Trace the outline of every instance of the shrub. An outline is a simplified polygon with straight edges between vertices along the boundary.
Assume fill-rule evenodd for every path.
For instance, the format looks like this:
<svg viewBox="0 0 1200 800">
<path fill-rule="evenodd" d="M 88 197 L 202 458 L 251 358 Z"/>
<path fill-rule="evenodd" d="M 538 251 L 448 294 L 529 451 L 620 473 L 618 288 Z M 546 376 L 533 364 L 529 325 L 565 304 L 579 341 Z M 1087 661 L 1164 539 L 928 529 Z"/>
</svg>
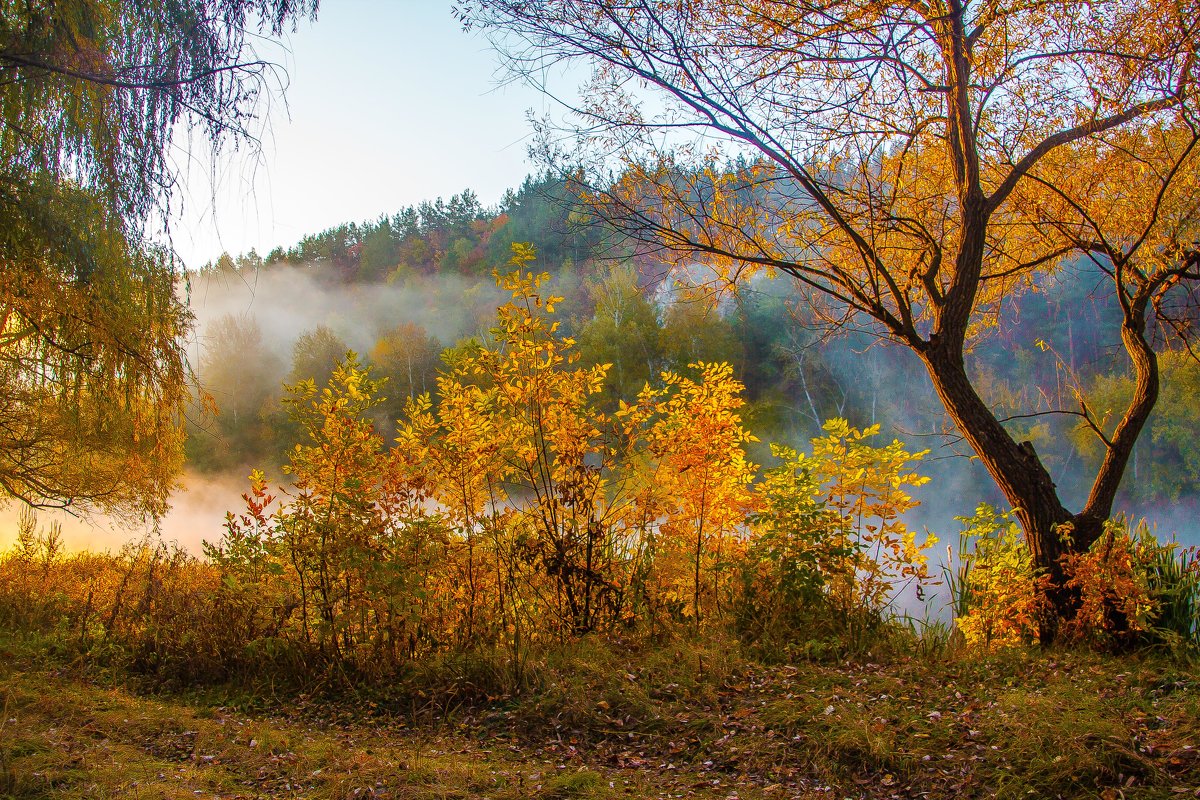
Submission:
<svg viewBox="0 0 1200 800">
<path fill-rule="evenodd" d="M 1174 648 L 1195 648 L 1200 634 L 1200 561 L 1196 548 L 1178 549 L 1174 543 L 1159 543 L 1144 521 L 1132 529 L 1122 515 L 1108 521 L 1101 536 L 1086 552 L 1064 557 L 1066 588 L 1078 596 L 1078 612 L 1060 628 L 1060 637 L 1065 641 L 1109 649 L 1124 649 L 1139 645 L 1166 644 Z M 960 564 L 956 572 L 947 572 L 957 627 L 969 645 L 986 650 L 1025 644 L 1037 638 L 1038 618 L 1044 611 L 1037 584 L 1047 579 L 1034 568 L 1030 552 L 1011 513 L 998 513 L 988 504 L 980 504 L 974 516 L 957 518 L 966 526 L 960 537 Z"/>
<path fill-rule="evenodd" d="M 999 513 L 989 504 L 980 504 L 972 517 L 956 517 L 966 527 L 960 534 L 960 564 L 956 573 L 948 575 L 957 627 L 969 646 L 987 650 L 1025 644 L 1036 637 L 1041 603 L 1037 585 L 1039 577 L 1018 525 L 1009 513 Z"/>
<path fill-rule="evenodd" d="M 1175 543 L 1160 543 L 1144 521 L 1132 528 L 1122 515 L 1106 522 L 1103 534 L 1086 552 L 1066 556 L 1067 586 L 1080 594 L 1080 610 L 1063 632 L 1067 638 L 1105 648 L 1125 649 L 1137 645 L 1170 643 L 1195 646 L 1197 639 L 1197 599 L 1200 595 L 1200 573 L 1195 548 L 1178 551 Z"/>
<path fill-rule="evenodd" d="M 812 456 L 773 444 L 772 453 L 784 463 L 766 472 L 758 488 L 761 509 L 750 518 L 754 537 L 743 564 L 743 587 L 736 621 L 740 635 L 769 649 L 832 636 L 847 639 L 851 647 L 863 644 L 863 635 L 879 628 L 895 591 L 911 581 L 922 585 L 930 580 L 925 551 L 938 540 L 930 534 L 920 543 L 901 517 L 918 504 L 905 490 L 928 481 L 910 469 L 924 454 L 907 452 L 899 441 L 877 448 L 866 441 L 878 433 L 878 426 L 859 431 L 840 418 L 825 423 L 826 435 L 812 440 Z"/>
</svg>

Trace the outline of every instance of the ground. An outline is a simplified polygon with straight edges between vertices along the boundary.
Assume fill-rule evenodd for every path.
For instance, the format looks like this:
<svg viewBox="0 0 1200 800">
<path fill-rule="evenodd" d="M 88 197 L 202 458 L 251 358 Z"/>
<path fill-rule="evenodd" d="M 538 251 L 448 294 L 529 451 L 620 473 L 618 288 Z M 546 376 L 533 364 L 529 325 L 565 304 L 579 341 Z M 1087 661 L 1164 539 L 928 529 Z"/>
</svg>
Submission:
<svg viewBox="0 0 1200 800">
<path fill-rule="evenodd" d="M 690 650 L 630 653 L 595 647 L 542 669 L 535 692 L 463 705 L 429 703 L 424 710 L 399 712 L 376 694 L 334 700 L 265 694 L 248 703 L 246 694 L 155 689 L 112 671 L 71 664 L 10 641 L 0 645 L 0 797 L 258 798 L 487 798 L 505 800 L 544 798 L 872 798 L 1043 797 L 1156 798 L 1200 797 L 1200 673 L 1179 661 L 1153 656 L 1114 658 L 1071 652 L 1017 652 L 983 659 L 959 655 L 765 665 L 731 657 L 708 659 Z"/>
</svg>

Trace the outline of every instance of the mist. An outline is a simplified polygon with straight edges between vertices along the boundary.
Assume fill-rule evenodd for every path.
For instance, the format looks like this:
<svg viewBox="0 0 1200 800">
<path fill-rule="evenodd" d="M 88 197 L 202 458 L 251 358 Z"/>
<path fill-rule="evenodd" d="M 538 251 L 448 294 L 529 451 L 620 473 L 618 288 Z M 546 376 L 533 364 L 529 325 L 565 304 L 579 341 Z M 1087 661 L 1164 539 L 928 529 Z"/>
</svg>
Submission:
<svg viewBox="0 0 1200 800">
<path fill-rule="evenodd" d="M 99 514 L 77 515 L 55 510 L 38 510 L 36 515 L 39 528 L 44 531 L 57 524 L 61 530 L 63 547 L 69 552 L 78 552 L 86 550 L 115 552 L 128 543 L 147 539 L 152 542 L 176 545 L 198 557 L 202 553 L 202 542 L 220 540 L 226 511 L 237 511 L 241 503 L 240 494 L 246 490 L 246 479 L 235 476 L 207 476 L 187 471 L 181 478 L 181 487 L 171 496 L 171 507 L 167 515 L 159 521 L 132 522 Z M 8 549 L 15 543 L 22 506 L 13 500 L 0 509 L 0 549 Z"/>
<path fill-rule="evenodd" d="M 214 345 L 214 325 L 227 316 L 254 323 L 262 334 L 262 344 L 275 359 L 259 374 L 244 375 L 243 391 L 265 391 L 275 403 L 288 374 L 296 339 L 320 326 L 327 326 L 351 348 L 366 357 L 381 334 L 400 324 L 413 324 L 436 338 L 443 348 L 486 330 L 502 297 L 492 281 L 453 274 L 417 275 L 404 282 L 344 285 L 324 280 L 316 267 L 278 266 L 249 272 L 209 273 L 192 276 L 187 298 L 196 322 L 188 346 L 189 360 L 202 387 L 207 388 L 206 356 Z M 138 523 L 99 514 L 76 515 L 62 511 L 38 510 L 38 524 L 43 530 L 56 523 L 61 527 L 64 546 L 69 550 L 119 550 L 124 544 L 150 537 L 200 556 L 202 541 L 219 541 L 226 512 L 241 510 L 251 467 L 273 472 L 271 463 L 246 463 L 223 472 L 203 473 L 190 464 L 170 500 L 171 508 L 161 520 Z M 0 508 L 0 548 L 9 548 L 15 542 L 21 507 L 15 500 Z M 197 407 L 188 410 L 192 437 L 217 437 L 221 434 Z M 233 404 L 238 399 L 219 392 L 214 394 L 218 405 Z"/>
<path fill-rule="evenodd" d="M 405 324 L 434 337 L 441 348 L 487 330 L 503 297 L 491 280 L 450 272 L 410 273 L 406 279 L 388 283 L 343 283 L 324 278 L 321 266 L 278 265 L 254 270 L 211 272 L 191 276 L 187 300 L 196 320 L 188 355 L 202 386 L 215 375 L 207 367 L 224 319 L 234 318 L 254 325 L 261 334 L 261 347 L 273 357 L 241 382 L 236 393 L 215 394 L 218 404 L 232 406 L 256 392 L 277 410 L 283 381 L 287 379 L 297 339 L 323 325 L 366 360 L 383 333 Z M 858 428 L 881 423 L 878 445 L 899 437 L 911 452 L 930 449 L 916 469 L 932 479 L 913 493 L 922 504 L 905 517 L 910 528 L 935 534 L 940 542 L 928 552 L 934 575 L 947 565 L 947 544 L 957 560 L 961 525 L 955 517 L 970 516 L 981 501 L 1006 510 L 1006 504 L 982 464 L 946 433 L 951 428 L 918 360 L 904 348 L 880 344 L 868 335 L 850 333 L 824 341 L 794 319 L 783 324 L 800 327 L 791 369 L 807 373 L 805 393 L 811 385 L 816 399 L 795 396 L 774 423 L 754 433 L 806 451 L 809 437 L 819 434 L 818 417 L 844 416 Z M 240 511 L 250 469 L 264 467 L 276 482 L 284 482 L 270 459 L 249 458 L 208 472 L 192 462 L 171 499 L 171 511 L 156 524 L 133 525 L 99 516 L 84 519 L 61 513 L 39 512 L 39 524 L 60 523 L 67 548 L 109 550 L 149 535 L 200 555 L 203 540 L 218 541 L 226 513 Z M 1145 518 L 1160 540 L 1177 540 L 1183 545 L 1200 545 L 1199 504 L 1194 497 L 1170 503 L 1127 502 L 1117 509 L 1136 521 Z M 1073 358 L 1094 358 L 1112 345 L 1103 341 L 1103 307 L 1073 316 L 1061 349 Z M 1030 322 L 1029 314 L 972 354 L 982 371 L 1012 356 Z M 1076 457 L 1053 458 L 1048 460 L 1069 507 L 1086 487 L 1087 471 Z M 941 587 L 930 587 L 921 601 L 910 588 L 896 599 L 897 608 L 916 617 L 937 616 L 945 603 Z M 19 509 L 15 503 L 0 510 L 0 546 L 8 547 L 15 538 Z M 200 439 L 222 435 L 216 426 L 202 420 L 191 429 L 192 442 L 212 449 L 214 442 Z M 780 281 L 754 283 L 760 296 L 779 303 L 790 293 Z M 676 298 L 664 285 L 646 287 L 661 312 Z M 250 408 L 248 415 L 261 422 L 265 408 Z M 764 446 L 753 458 L 771 466 Z M 722 314 L 732 313 L 733 304 L 721 302 Z"/>
<path fill-rule="evenodd" d="M 245 275 L 241 272 L 202 274 L 193 279 L 188 301 L 197 321 L 191 351 L 194 364 L 199 362 L 211 324 L 225 315 L 250 317 L 256 321 L 274 353 L 289 361 L 294 343 L 301 334 L 323 324 L 335 331 L 351 348 L 363 354 L 369 351 L 381 332 L 399 323 L 415 324 L 448 346 L 463 337 L 483 331 L 501 296 L 490 279 L 473 279 L 455 274 L 415 276 L 401 283 L 340 284 L 321 278 L 316 267 L 284 266 L 259 269 Z"/>
</svg>

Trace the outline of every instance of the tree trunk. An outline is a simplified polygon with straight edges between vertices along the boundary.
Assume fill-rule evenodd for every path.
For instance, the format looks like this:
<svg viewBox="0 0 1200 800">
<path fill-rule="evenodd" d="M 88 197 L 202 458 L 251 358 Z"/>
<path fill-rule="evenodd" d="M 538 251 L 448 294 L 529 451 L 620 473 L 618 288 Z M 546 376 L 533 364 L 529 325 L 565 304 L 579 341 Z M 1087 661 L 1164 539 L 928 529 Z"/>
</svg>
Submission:
<svg viewBox="0 0 1200 800">
<path fill-rule="evenodd" d="M 944 345 L 935 337 L 929 346 L 920 353 L 938 395 L 954 423 L 980 459 L 1013 509 L 1024 530 L 1035 566 L 1049 575 L 1050 583 L 1046 597 L 1053 613 L 1042 625 L 1038 635 L 1045 644 L 1056 635 L 1056 620 L 1073 617 L 1075 601 L 1064 589 L 1062 557 L 1068 550 L 1062 535 L 1062 525 L 1072 522 L 1073 516 L 1061 503 L 1052 479 L 1038 457 L 1031 442 L 1016 443 L 975 391 L 967 375 L 961 351 Z"/>
<path fill-rule="evenodd" d="M 1060 621 L 1073 619 L 1079 603 L 1078 592 L 1067 587 L 1063 556 L 1086 551 L 1102 535 L 1105 522 L 1111 515 L 1116 493 L 1137 439 L 1157 400 L 1159 381 L 1157 358 L 1144 336 L 1144 304 L 1135 300 L 1126 306 L 1128 317 L 1121 334 L 1135 374 L 1135 393 L 1112 437 L 1106 441 L 1106 454 L 1083 510 L 1073 515 L 1061 503 L 1054 482 L 1037 455 L 1031 441 L 1016 443 L 975 391 L 967 375 L 961 347 L 934 336 L 920 354 L 937 393 L 950 416 L 1011 505 L 1024 530 L 1034 565 L 1049 578 L 1044 594 L 1050 610 L 1041 623 L 1039 637 L 1046 645 L 1055 637 Z"/>
</svg>

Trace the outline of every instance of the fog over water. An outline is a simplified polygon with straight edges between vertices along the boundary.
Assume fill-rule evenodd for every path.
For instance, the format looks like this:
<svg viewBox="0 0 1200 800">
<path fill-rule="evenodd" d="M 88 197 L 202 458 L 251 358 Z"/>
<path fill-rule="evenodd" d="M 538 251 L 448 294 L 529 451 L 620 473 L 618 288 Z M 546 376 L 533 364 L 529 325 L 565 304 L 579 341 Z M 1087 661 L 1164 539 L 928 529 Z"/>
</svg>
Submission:
<svg viewBox="0 0 1200 800">
<path fill-rule="evenodd" d="M 452 274 L 415 278 L 394 284 L 338 284 L 318 279 L 315 268 L 287 267 L 258 270 L 248 275 L 236 273 L 194 279 L 189 298 L 196 321 L 194 345 L 190 352 L 195 361 L 211 324 L 225 315 L 249 315 L 258 323 L 269 346 L 282 358 L 290 358 L 292 345 L 300 334 L 323 324 L 333 329 L 350 347 L 362 352 L 368 351 L 382 330 L 404 322 L 418 325 L 447 345 L 484 328 L 500 296 L 489 280 L 470 279 Z"/>
<path fill-rule="evenodd" d="M 175 544 L 199 556 L 203 540 L 215 541 L 220 538 L 226 511 L 239 509 L 240 495 L 246 488 L 246 481 L 235 476 L 205 476 L 186 472 L 181 478 L 182 488 L 176 491 L 171 498 L 171 511 L 158 523 L 112 519 L 99 515 L 82 518 L 60 511 L 42 510 L 37 513 L 38 526 L 46 530 L 55 522 L 61 527 L 63 542 L 68 551 L 90 550 L 115 552 L 128 543 L 147 538 L 169 544 Z M 13 502 L 0 510 L 0 547 L 7 548 L 15 541 L 21 508 Z"/>
<path fill-rule="evenodd" d="M 288 372 L 294 342 L 303 333 L 325 324 L 360 354 L 368 352 L 382 331 L 404 322 L 419 325 L 446 346 L 485 329 L 501 297 L 490 278 L 473 280 L 456 275 L 418 277 L 394 284 L 342 285 L 320 280 L 315 269 L 288 267 L 260 270 L 249 275 L 229 274 L 192 276 L 188 300 L 196 321 L 188 352 L 190 361 L 197 369 L 202 362 L 212 323 L 228 315 L 253 319 L 261 329 L 265 346 L 278 357 L 279 372 L 251 378 L 269 382 L 277 388 Z M 171 500 L 171 510 L 157 525 L 110 519 L 98 514 L 84 519 L 64 512 L 38 511 L 38 522 L 43 528 L 58 522 L 68 549 L 117 550 L 126 543 L 148 535 L 177 544 L 198 555 L 203 540 L 219 540 L 226 512 L 242 508 L 241 494 L 247 489 L 247 474 L 203 475 L 186 470 Z M 0 508 L 0 547 L 7 548 L 15 540 L 20 509 L 15 502 Z"/>
</svg>

